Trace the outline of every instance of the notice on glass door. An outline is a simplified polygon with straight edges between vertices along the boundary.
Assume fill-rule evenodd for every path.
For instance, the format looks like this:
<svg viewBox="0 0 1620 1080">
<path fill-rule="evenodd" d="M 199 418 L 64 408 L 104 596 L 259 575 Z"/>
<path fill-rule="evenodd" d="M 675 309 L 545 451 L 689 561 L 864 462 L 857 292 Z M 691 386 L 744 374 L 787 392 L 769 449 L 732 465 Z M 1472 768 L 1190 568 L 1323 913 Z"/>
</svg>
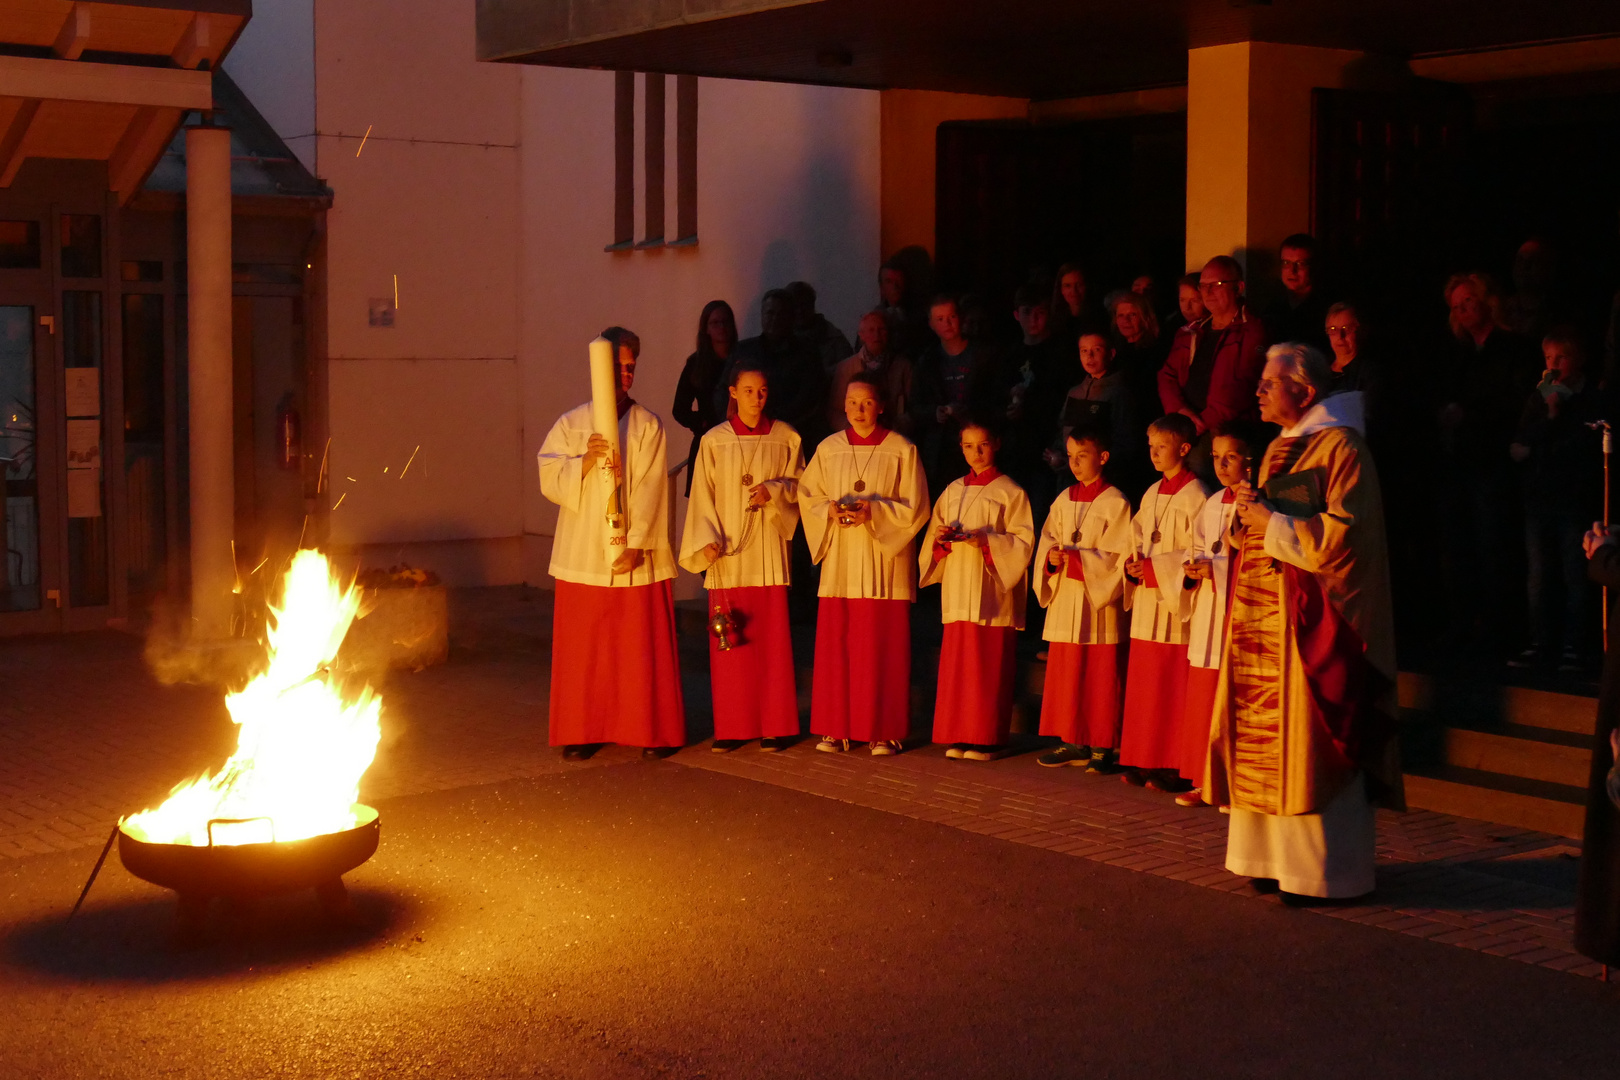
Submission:
<svg viewBox="0 0 1620 1080">
<path fill-rule="evenodd" d="M 70 417 L 98 417 L 101 411 L 99 369 L 91 367 L 65 368 L 65 389 L 66 415 Z"/>
<path fill-rule="evenodd" d="M 67 423 L 67 466 L 69 470 L 96 469 L 101 468 L 100 441 L 100 420 L 70 419 Z"/>
<path fill-rule="evenodd" d="M 68 518 L 94 518 L 102 516 L 101 483 L 101 469 L 70 469 L 67 474 Z"/>
</svg>

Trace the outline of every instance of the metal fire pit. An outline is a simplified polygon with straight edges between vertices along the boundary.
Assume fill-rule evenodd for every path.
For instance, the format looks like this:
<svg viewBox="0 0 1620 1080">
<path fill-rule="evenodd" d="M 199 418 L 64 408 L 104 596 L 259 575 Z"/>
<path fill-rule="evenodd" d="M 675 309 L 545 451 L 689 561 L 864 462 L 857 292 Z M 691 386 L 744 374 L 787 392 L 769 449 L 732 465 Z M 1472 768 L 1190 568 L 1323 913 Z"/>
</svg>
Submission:
<svg viewBox="0 0 1620 1080">
<path fill-rule="evenodd" d="M 315 890 L 324 908 L 343 919 L 352 916 L 341 875 L 364 863 L 377 850 L 381 823 L 376 809 L 357 804 L 355 809 L 361 823 L 348 829 L 292 841 L 228 845 L 212 843 L 208 846 L 152 842 L 138 839 L 119 828 L 117 837 L 120 859 L 127 870 L 137 877 L 179 893 L 179 932 L 183 942 L 201 937 L 210 901 L 218 896 L 243 901 L 310 888 Z M 223 819 L 209 824 L 211 840 L 216 826 L 237 825 L 243 822 Z"/>
</svg>

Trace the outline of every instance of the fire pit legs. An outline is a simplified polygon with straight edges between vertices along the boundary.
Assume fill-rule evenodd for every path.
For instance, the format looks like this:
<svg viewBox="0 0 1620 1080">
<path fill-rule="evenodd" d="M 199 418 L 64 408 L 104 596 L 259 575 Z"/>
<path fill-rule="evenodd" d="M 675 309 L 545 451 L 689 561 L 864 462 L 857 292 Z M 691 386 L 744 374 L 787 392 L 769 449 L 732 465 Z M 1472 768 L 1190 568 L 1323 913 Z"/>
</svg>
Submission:
<svg viewBox="0 0 1620 1080">
<path fill-rule="evenodd" d="M 202 894 L 181 892 L 178 897 L 177 914 L 174 943 L 178 949 L 193 949 L 202 946 L 206 939 L 208 920 L 212 897 Z"/>
<path fill-rule="evenodd" d="M 334 921 L 342 925 L 351 927 L 360 925 L 361 920 L 354 908 L 345 886 L 340 877 L 334 877 L 317 885 L 315 891 L 322 908 Z"/>
</svg>

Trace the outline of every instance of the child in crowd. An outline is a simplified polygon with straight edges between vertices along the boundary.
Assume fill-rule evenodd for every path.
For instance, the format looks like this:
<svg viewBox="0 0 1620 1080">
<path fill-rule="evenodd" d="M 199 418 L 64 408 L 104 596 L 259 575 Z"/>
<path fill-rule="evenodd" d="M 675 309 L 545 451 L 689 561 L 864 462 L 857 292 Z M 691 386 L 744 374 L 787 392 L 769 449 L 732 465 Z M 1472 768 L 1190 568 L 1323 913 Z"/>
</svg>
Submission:
<svg viewBox="0 0 1620 1080">
<path fill-rule="evenodd" d="M 1133 550 L 1130 504 L 1121 492 L 1105 480 L 1102 472 L 1109 459 L 1107 430 L 1081 427 L 1066 436 L 1069 469 L 1077 482 L 1056 498 L 1044 524 L 1036 557 L 1036 594 L 1047 613 L 1043 635 L 1049 644 L 1039 733 L 1063 739 L 1062 745 L 1037 757 L 1038 764 L 1049 767 L 1084 766 L 1093 772 L 1111 771 L 1116 763 L 1121 716 L 1121 686 L 1125 652 L 1121 637 L 1124 587 L 1123 564 Z"/>
<path fill-rule="evenodd" d="M 960 445 L 970 472 L 950 484 L 934 504 L 930 529 L 932 540 L 920 553 L 920 587 L 940 583 L 943 632 L 933 733 L 934 743 L 948 743 L 947 758 L 990 761 L 1004 753 L 1008 739 L 1016 668 L 1016 633 L 1023 628 L 1027 592 L 1027 570 L 1034 541 L 1031 507 L 1023 488 L 996 469 L 995 458 L 1000 442 L 985 423 L 970 420 L 960 430 Z"/>
<path fill-rule="evenodd" d="M 1130 452 L 1142 429 L 1136 427 L 1136 403 L 1123 373 L 1115 369 L 1116 350 L 1103 332 L 1089 329 L 1078 338 L 1078 353 L 1084 378 L 1068 391 L 1062 412 L 1062 426 L 1056 443 L 1045 451 L 1045 460 L 1055 473 L 1068 468 L 1066 438 L 1077 427 L 1107 430 L 1108 446 L 1119 448 L 1119 452 L 1110 454 L 1107 474 L 1116 484 L 1127 485 L 1135 477 L 1140 454 Z M 1136 490 L 1144 489 L 1148 481 L 1144 481 Z"/>
<path fill-rule="evenodd" d="M 1120 760 L 1129 769 L 1122 778 L 1128 783 L 1174 793 L 1191 787 L 1178 773 L 1183 763 L 1182 723 L 1188 670 L 1187 627 L 1193 593 L 1184 587 L 1184 566 L 1193 547 L 1193 524 L 1205 502 L 1206 491 L 1185 463 L 1197 436 L 1192 419 L 1176 412 L 1155 420 L 1148 430 L 1149 458 L 1162 477 L 1148 488 L 1133 522 L 1133 552 L 1123 568 L 1132 587 L 1128 593 L 1132 640 L 1123 713 Z"/>
<path fill-rule="evenodd" d="M 1208 497 L 1194 523 L 1192 551 L 1184 569 L 1187 581 L 1196 585 L 1188 631 L 1188 673 L 1185 692 L 1182 763 L 1177 772 L 1194 786 L 1176 797 L 1177 804 L 1185 806 L 1200 805 L 1209 744 L 1214 700 L 1224 650 L 1232 536 L 1237 487 L 1246 480 L 1253 481 L 1253 467 L 1259 460 L 1267 443 L 1265 427 L 1234 420 L 1217 428 L 1212 441 L 1212 464 L 1221 489 Z"/>
<path fill-rule="evenodd" d="M 786 423 L 763 415 L 769 392 L 766 373 L 755 363 L 746 361 L 733 370 L 729 392 L 736 414 L 704 433 L 693 461 L 694 478 L 680 552 L 680 565 L 694 573 L 704 572 L 711 618 L 723 618 L 731 624 L 724 645 L 718 635 L 710 634 L 711 683 L 714 713 L 714 752 L 728 752 L 757 737 L 764 751 L 777 751 L 800 730 L 788 612 L 788 593 L 791 577 L 790 542 L 798 524 L 797 479 L 804 469 L 798 433 Z"/>
<path fill-rule="evenodd" d="M 1593 585 L 1588 581 L 1581 537 L 1592 521 L 1601 515 L 1603 482 L 1600 433 L 1587 426 L 1605 415 L 1600 388 L 1586 373 L 1586 355 L 1578 332 L 1565 326 L 1547 333 L 1542 344 L 1546 372 L 1524 405 L 1510 454 L 1521 470 L 1532 638 L 1529 648 L 1510 663 L 1517 668 L 1556 663 L 1559 670 L 1571 674 L 1586 669 L 1594 650 Z"/>
<path fill-rule="evenodd" d="M 801 517 L 811 556 L 821 567 L 810 730 L 822 736 L 818 751 L 847 751 L 851 739 L 866 741 L 873 756 L 896 754 L 909 728 L 910 662 L 910 606 L 915 596 L 914 537 L 929 515 L 928 491 L 916 447 L 906 438 L 880 425 L 884 393 L 872 376 L 857 373 L 847 382 L 845 404 L 850 427 L 823 440 L 799 481 Z"/>
</svg>

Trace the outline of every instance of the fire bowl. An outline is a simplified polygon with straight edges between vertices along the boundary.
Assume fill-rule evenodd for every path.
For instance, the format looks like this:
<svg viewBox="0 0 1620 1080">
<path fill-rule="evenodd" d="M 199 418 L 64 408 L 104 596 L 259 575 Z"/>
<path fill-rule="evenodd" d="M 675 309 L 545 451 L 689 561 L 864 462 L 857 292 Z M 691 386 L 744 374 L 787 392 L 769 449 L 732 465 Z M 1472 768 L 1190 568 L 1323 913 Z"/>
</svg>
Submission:
<svg viewBox="0 0 1620 1080">
<path fill-rule="evenodd" d="M 372 857 L 379 843 L 380 821 L 376 809 L 356 804 L 360 824 L 348 829 L 292 841 L 206 846 L 152 842 L 138 839 L 119 829 L 118 838 L 119 856 L 125 868 L 138 878 L 175 891 L 185 898 L 226 897 L 248 899 L 310 888 L 341 891 L 340 876 Z"/>
</svg>

